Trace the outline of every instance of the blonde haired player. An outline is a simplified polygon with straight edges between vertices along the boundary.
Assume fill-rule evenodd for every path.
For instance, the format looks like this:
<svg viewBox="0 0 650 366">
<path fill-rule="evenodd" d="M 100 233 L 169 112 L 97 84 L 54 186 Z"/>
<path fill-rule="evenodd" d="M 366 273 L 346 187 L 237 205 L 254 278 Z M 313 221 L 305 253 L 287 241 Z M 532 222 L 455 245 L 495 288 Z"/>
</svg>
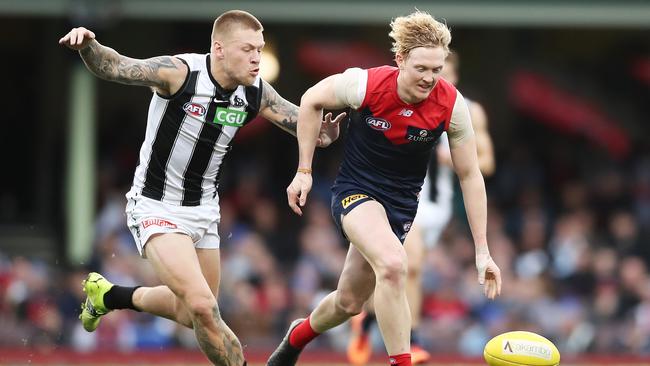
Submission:
<svg viewBox="0 0 650 366">
<path fill-rule="evenodd" d="M 435 153 L 430 162 L 420 196 L 416 218 L 404 244 L 408 258 L 407 294 L 412 318 L 411 351 L 413 364 L 424 364 L 430 359 L 430 354 L 421 345 L 415 332 L 420 323 L 422 299 L 422 267 L 426 255 L 425 250 L 433 248 L 438 242 L 453 213 L 453 197 L 454 193 L 453 170 L 447 135 L 442 133 Z M 495 169 L 495 164 L 492 141 L 487 126 L 487 117 L 482 105 L 466 98 L 475 135 L 479 167 L 484 177 L 492 175 Z M 364 365 L 369 361 L 372 351 L 372 346 L 369 339 L 369 330 L 375 319 L 374 310 L 370 307 L 352 319 L 352 330 L 347 352 L 348 360 L 355 365 Z M 441 76 L 455 86 L 458 81 L 459 56 L 454 52 L 448 55 Z"/>
<path fill-rule="evenodd" d="M 391 365 L 411 365 L 410 342 L 411 317 L 406 295 L 407 256 L 402 244 L 413 222 L 417 209 L 418 196 L 425 176 L 429 159 L 439 136 L 446 131 L 449 136 L 452 160 L 461 183 L 469 221 L 475 244 L 479 283 L 485 286 L 485 295 L 492 299 L 500 293 L 501 285 L 500 271 L 490 256 L 485 232 L 487 207 L 484 183 L 478 166 L 475 138 L 466 104 L 462 96 L 453 85 L 440 78 L 451 37 L 448 28 L 426 12 L 416 12 L 396 19 L 390 24 L 397 67 L 385 66 L 364 70 L 356 68 L 325 78 L 307 91 L 301 101 L 298 126 L 299 162 L 296 175 L 287 189 L 288 203 L 297 214 L 301 214 L 312 184 L 311 167 L 318 134 L 318 121 L 324 109 L 352 108 L 343 161 L 332 190 L 332 215 L 342 233 L 351 243 L 337 289 L 322 300 L 308 318 L 294 321 L 282 342 L 268 360 L 267 366 L 293 366 L 306 344 L 323 332 L 342 323 L 352 316 L 360 313 L 366 300 L 374 293 L 374 307 Z"/>
<path fill-rule="evenodd" d="M 261 24 L 252 14 L 238 10 L 222 13 L 214 22 L 209 53 L 156 57 L 144 60 L 126 57 L 96 41 L 94 33 L 82 27 L 73 29 L 58 42 L 78 52 L 88 69 L 100 78 L 125 84 L 147 86 L 154 92 L 149 108 L 146 133 L 140 152 L 140 160 L 131 189 L 127 194 L 127 220 L 141 255 L 149 260 L 164 285 L 155 287 L 126 287 L 114 285 L 98 273 L 90 273 L 83 285 L 87 296 L 80 318 L 85 329 L 91 332 L 97 328 L 102 316 L 115 309 L 129 309 L 146 312 L 173 320 L 194 330 L 200 348 L 214 365 L 239 366 L 246 365 L 239 340 L 221 318 L 216 298 L 220 277 L 219 237 L 217 228 L 220 218 L 217 188 L 222 163 L 238 130 L 259 114 L 295 136 L 298 108 L 284 99 L 267 83 L 259 77 L 260 55 L 265 43 Z M 325 146 L 338 136 L 338 123 L 341 115 L 333 121 L 327 116 L 320 133 L 319 144 Z"/>
</svg>

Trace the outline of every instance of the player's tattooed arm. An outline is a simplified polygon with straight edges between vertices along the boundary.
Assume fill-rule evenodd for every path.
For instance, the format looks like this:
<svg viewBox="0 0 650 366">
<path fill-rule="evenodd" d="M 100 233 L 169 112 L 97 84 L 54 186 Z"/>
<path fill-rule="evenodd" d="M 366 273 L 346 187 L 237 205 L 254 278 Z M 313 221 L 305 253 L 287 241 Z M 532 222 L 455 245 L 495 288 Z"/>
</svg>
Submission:
<svg viewBox="0 0 650 366">
<path fill-rule="evenodd" d="M 271 85 L 265 81 L 263 81 L 260 114 L 265 118 L 279 127 L 295 136 L 296 136 L 298 115 L 298 106 L 281 97 Z"/>
<path fill-rule="evenodd" d="M 169 56 L 160 56 L 143 60 L 126 57 L 120 54 L 111 48 L 102 45 L 93 40 L 89 45 L 79 51 L 82 58 L 90 71 L 97 76 L 103 79 L 131 85 L 149 86 L 166 95 L 173 94 L 182 84 L 188 71 L 186 65 L 177 58 Z"/>
</svg>

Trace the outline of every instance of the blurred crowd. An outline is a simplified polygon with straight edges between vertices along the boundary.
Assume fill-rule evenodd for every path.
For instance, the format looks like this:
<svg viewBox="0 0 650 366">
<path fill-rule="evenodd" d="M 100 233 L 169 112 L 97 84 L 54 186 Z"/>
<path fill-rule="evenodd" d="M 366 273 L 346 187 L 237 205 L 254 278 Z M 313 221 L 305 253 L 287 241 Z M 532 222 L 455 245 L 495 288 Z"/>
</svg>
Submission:
<svg viewBox="0 0 650 366">
<path fill-rule="evenodd" d="M 473 248 L 460 197 L 456 198 L 456 214 L 437 246 L 425 255 L 423 324 L 418 333 L 427 349 L 448 353 L 452 350 L 466 355 L 478 355 L 489 338 L 501 332 L 518 329 L 537 332 L 555 341 L 562 353 L 605 352 L 650 353 L 650 249 L 647 245 L 650 225 L 650 155 L 641 153 L 622 164 L 604 159 L 577 159 L 578 163 L 567 163 L 567 158 L 540 156 L 534 145 L 516 147 L 498 160 L 497 174 L 487 181 L 489 199 L 488 232 L 492 254 L 505 276 L 502 297 L 487 302 L 477 281 Z M 308 314 L 323 295 L 334 289 L 348 248 L 330 217 L 328 189 L 332 168 L 315 177 L 316 184 L 303 218 L 291 217 L 280 192 L 271 192 L 268 170 L 248 158 L 249 164 L 231 164 L 230 183 L 224 183 L 221 195 L 222 280 L 219 301 L 222 314 L 248 348 L 268 348 L 277 344 L 290 320 Z M 73 268 L 62 263 L 46 263 L 37 258 L 0 256 L 0 346 L 24 346 L 46 348 L 65 346 L 87 351 L 99 346 L 124 350 L 143 348 L 196 347 L 192 332 L 166 320 L 132 311 L 117 311 L 105 317 L 96 333 L 86 333 L 77 318 L 82 299 L 81 282 L 88 270 L 98 270 L 115 283 L 127 285 L 155 285 L 159 283 L 148 262 L 139 257 L 124 221 L 124 186 L 101 182 L 101 203 L 96 222 L 93 261 Z M 347 343 L 348 324 L 343 324 L 309 347 L 343 350 Z M 382 346 L 377 328 L 372 338 L 378 351 Z"/>
</svg>

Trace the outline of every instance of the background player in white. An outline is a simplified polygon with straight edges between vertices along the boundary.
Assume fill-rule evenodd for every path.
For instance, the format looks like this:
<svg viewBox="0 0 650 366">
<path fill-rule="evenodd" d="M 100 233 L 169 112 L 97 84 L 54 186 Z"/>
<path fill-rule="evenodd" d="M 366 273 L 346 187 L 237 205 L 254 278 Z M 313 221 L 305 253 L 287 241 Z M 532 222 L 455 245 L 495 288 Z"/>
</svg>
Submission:
<svg viewBox="0 0 650 366">
<path fill-rule="evenodd" d="M 86 330 L 95 331 L 102 316 L 114 309 L 131 309 L 150 313 L 167 318 L 194 329 L 200 348 L 214 365 L 240 366 L 245 364 L 241 343 L 221 318 L 216 299 L 220 276 L 219 238 L 217 228 L 219 213 L 217 190 L 219 168 L 237 129 L 258 113 L 273 123 L 295 135 L 298 108 L 278 95 L 276 91 L 258 76 L 261 52 L 264 45 L 263 27 L 254 16 L 246 12 L 235 10 L 223 14 L 214 21 L 209 55 L 190 54 L 158 57 L 142 60 L 126 57 L 96 41 L 94 33 L 84 28 L 75 28 L 59 40 L 61 44 L 78 51 L 89 70 L 100 78 L 121 83 L 150 87 L 154 93 L 150 106 L 145 139 L 141 149 L 140 160 L 127 206 L 127 217 L 139 250 L 150 262 L 164 285 L 151 288 L 115 286 L 97 273 L 91 273 L 84 283 L 87 298 L 80 317 Z M 338 137 L 338 123 L 343 117 L 343 113 L 333 121 L 327 115 L 321 129 L 319 145 L 326 146 Z"/>
</svg>

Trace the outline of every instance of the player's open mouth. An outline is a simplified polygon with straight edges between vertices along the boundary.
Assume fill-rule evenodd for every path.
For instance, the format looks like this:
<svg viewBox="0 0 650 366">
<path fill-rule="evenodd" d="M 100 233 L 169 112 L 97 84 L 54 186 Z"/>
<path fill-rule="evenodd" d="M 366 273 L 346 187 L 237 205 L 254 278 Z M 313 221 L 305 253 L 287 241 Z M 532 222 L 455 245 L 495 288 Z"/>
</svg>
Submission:
<svg viewBox="0 0 650 366">
<path fill-rule="evenodd" d="M 257 69 L 251 70 L 250 73 L 251 75 L 256 76 L 257 76 L 259 72 L 259 68 Z"/>
</svg>

